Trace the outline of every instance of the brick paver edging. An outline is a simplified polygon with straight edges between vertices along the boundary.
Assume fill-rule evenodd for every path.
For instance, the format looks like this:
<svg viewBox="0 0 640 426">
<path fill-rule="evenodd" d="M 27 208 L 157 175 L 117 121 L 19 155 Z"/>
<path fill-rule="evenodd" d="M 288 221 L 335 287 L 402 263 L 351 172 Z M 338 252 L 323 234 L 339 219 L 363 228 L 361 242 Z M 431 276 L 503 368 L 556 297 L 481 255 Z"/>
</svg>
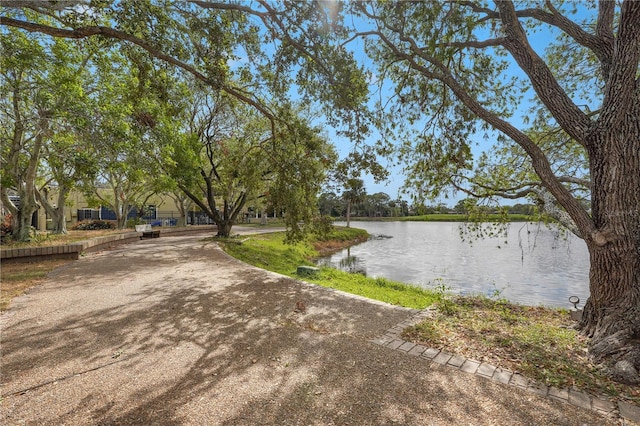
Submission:
<svg viewBox="0 0 640 426">
<path fill-rule="evenodd" d="M 61 259 L 65 258 L 69 259 L 78 260 L 81 253 L 94 251 L 107 247 L 139 241 L 142 232 L 137 232 L 133 231 L 107 235 L 86 240 L 63 245 L 38 247 L 18 248 L 10 248 L 0 250 L 0 258 L 3 262 L 8 261 L 23 261 L 30 262 L 40 260 L 44 258 L 53 259 Z M 166 228 L 161 228 L 161 235 L 171 235 L 175 236 L 196 233 L 212 231 L 218 229 L 214 226 L 210 225 L 198 225 L 194 227 Z"/>
<path fill-rule="evenodd" d="M 517 387 L 536 394 L 568 403 L 572 405 L 592 410 L 610 418 L 621 418 L 635 422 L 640 423 L 640 407 L 632 404 L 620 401 L 616 402 L 606 399 L 602 399 L 574 389 L 561 389 L 540 384 L 520 374 L 496 367 L 490 364 L 469 359 L 432 348 L 406 341 L 401 338 L 401 334 L 404 329 L 417 324 L 430 318 L 430 308 L 417 313 L 413 316 L 388 330 L 382 335 L 372 340 L 372 342 L 385 347 L 407 353 L 408 355 L 420 357 L 451 368 L 486 378 L 493 381 Z"/>
</svg>

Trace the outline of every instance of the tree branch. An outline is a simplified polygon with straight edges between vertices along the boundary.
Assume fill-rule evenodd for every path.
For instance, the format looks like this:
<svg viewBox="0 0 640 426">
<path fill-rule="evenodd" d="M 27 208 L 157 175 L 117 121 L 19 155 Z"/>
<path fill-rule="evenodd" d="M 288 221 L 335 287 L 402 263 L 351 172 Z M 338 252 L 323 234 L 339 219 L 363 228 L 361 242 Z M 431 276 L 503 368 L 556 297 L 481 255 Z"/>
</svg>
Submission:
<svg viewBox="0 0 640 426">
<path fill-rule="evenodd" d="M 88 5 L 90 2 L 87 0 L 64 0 L 48 1 L 46 2 L 42 0 L 2 0 L 2 6 L 15 8 L 20 7 L 26 7 L 35 10 L 47 9 L 54 10 L 62 10 L 66 8 L 73 7 L 82 4 Z"/>
<path fill-rule="evenodd" d="M 472 40 L 461 42 L 451 42 L 439 44 L 437 45 L 441 46 L 453 47 L 466 48 L 476 48 L 480 49 L 488 47 L 503 46 L 506 40 L 506 39 L 501 37 L 499 38 L 490 39 L 479 41 Z"/>
<path fill-rule="evenodd" d="M 542 183 L 568 212 L 578 227 L 583 230 L 585 235 L 589 235 L 594 231 L 595 226 L 590 216 L 578 201 L 574 198 L 570 192 L 556 177 L 544 152 L 525 134 L 506 121 L 487 109 L 462 86 L 458 82 L 445 65 L 436 58 L 432 57 L 418 47 L 413 39 L 404 35 L 399 29 L 390 27 L 385 22 L 386 28 L 397 33 L 401 41 L 409 44 L 412 54 L 403 51 L 381 31 L 374 32 L 396 56 L 406 61 L 412 68 L 428 78 L 440 80 L 450 88 L 456 96 L 464 105 L 481 119 L 506 135 L 523 148 L 531 159 L 532 165 L 536 173 L 540 178 Z M 508 38 L 517 40 L 516 46 L 524 43 L 525 52 L 517 51 L 518 56 L 529 61 L 534 60 L 537 66 L 536 71 L 551 79 L 551 83 L 555 84 L 555 90 L 541 88 L 540 77 L 533 72 L 534 82 L 546 97 L 556 102 L 555 97 L 559 96 L 568 106 L 573 114 L 564 115 L 560 114 L 565 125 L 573 130 L 578 129 L 580 137 L 586 135 L 590 121 L 571 101 L 558 85 L 550 71 L 542 61 L 528 45 L 524 32 L 515 15 L 512 4 L 504 11 L 511 14 L 506 18 L 506 25 L 512 34 L 507 33 Z M 434 66 L 438 73 L 417 62 L 413 55 L 417 56 Z M 364 14 L 375 19 L 376 16 L 367 11 L 364 6 L 359 6 Z M 576 126 L 567 119 L 574 119 L 583 125 Z M 526 60 L 524 70 L 530 69 L 530 64 Z M 536 55 L 531 59 L 530 54 Z"/>
<path fill-rule="evenodd" d="M 589 33 L 580 26 L 557 11 L 550 1 L 545 0 L 545 5 L 549 8 L 550 12 L 537 8 L 532 8 L 516 10 L 515 13 L 518 18 L 531 18 L 555 27 L 559 29 L 568 35 L 579 44 L 593 51 L 594 53 L 603 64 L 610 62 L 612 51 L 612 45 L 603 38 Z M 456 3 L 468 7 L 475 12 L 484 14 L 482 21 L 491 20 L 501 20 L 501 13 L 479 6 L 475 3 L 468 1 L 460 1 Z M 615 2 L 604 1 L 612 4 L 611 8 L 615 8 Z"/>
<path fill-rule="evenodd" d="M 159 49 L 144 40 L 124 32 L 109 27 L 99 26 L 84 27 L 73 29 L 63 29 L 1 16 L 0 19 L 0 25 L 9 26 L 23 29 L 32 32 L 36 32 L 46 34 L 54 37 L 78 39 L 87 38 L 98 35 L 123 41 L 129 42 L 140 47 L 155 57 L 161 60 L 176 66 L 191 74 L 198 79 L 217 89 L 227 93 L 233 97 L 255 108 L 271 121 L 275 121 L 276 117 L 267 107 L 256 100 L 251 98 L 239 89 L 227 85 L 208 77 L 197 70 L 192 66 L 160 51 Z"/>
<path fill-rule="evenodd" d="M 610 75 L 605 87 L 602 111 L 598 119 L 598 125 L 604 125 L 608 128 L 616 128 L 628 114 L 639 89 L 636 82 L 640 57 L 640 1 L 625 0 L 622 5 L 618 35 L 615 40 L 614 53 Z"/>
<path fill-rule="evenodd" d="M 596 36 L 611 46 L 610 49 L 613 50 L 613 44 L 614 38 L 613 27 L 615 16 L 615 1 L 604 0 L 599 2 L 599 8 L 596 26 Z"/>
<path fill-rule="evenodd" d="M 518 64 L 527 75 L 536 93 L 563 129 L 568 134 L 579 143 L 586 147 L 585 140 L 591 127 L 591 121 L 573 102 L 560 86 L 545 62 L 540 58 L 530 45 L 526 34 L 519 21 L 513 5 L 510 1 L 504 1 L 499 3 L 501 18 L 508 41 L 504 47 L 511 53 Z"/>
<path fill-rule="evenodd" d="M 515 199 L 522 198 L 532 193 L 535 193 L 533 186 L 539 186 L 541 183 L 530 183 L 521 185 L 517 187 L 499 189 L 478 183 L 468 179 L 467 180 L 472 184 L 486 190 L 490 193 L 491 196 L 495 196 L 507 199 Z M 476 198 L 486 198 L 489 194 L 481 194 L 452 181 L 452 186 L 456 189 L 469 195 Z"/>
</svg>

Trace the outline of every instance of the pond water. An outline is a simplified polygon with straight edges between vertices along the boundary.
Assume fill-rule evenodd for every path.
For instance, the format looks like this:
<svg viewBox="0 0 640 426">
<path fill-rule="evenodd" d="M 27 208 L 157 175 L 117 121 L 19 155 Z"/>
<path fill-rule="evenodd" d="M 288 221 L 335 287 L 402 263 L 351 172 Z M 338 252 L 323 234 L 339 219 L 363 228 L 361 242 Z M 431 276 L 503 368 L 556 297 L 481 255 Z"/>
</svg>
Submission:
<svg viewBox="0 0 640 426">
<path fill-rule="evenodd" d="M 506 298 L 511 301 L 527 305 L 540 305 L 570 308 L 569 296 L 579 296 L 581 308 L 588 295 L 589 258 L 586 243 L 574 236 L 565 234 L 537 223 L 510 223 L 506 237 L 475 240 L 471 243 L 463 241 L 460 236 L 460 224 L 448 222 L 361 222 L 352 222 L 352 226 L 364 229 L 376 238 L 319 260 L 318 264 L 334 266 L 346 270 L 362 272 L 371 277 L 382 277 L 426 287 L 446 285 L 453 293 L 466 294 L 482 294 Z"/>
</svg>

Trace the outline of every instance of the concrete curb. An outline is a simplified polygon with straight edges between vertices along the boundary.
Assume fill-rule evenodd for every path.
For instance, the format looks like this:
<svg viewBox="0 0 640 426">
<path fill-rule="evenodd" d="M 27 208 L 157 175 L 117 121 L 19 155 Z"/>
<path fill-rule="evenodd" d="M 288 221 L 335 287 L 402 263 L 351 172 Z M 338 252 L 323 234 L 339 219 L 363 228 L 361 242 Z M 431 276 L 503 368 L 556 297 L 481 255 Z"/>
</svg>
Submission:
<svg viewBox="0 0 640 426">
<path fill-rule="evenodd" d="M 403 352 L 411 356 L 417 356 L 448 367 L 504 384 L 520 388 L 528 392 L 567 403 L 571 405 L 591 410 L 611 419 L 622 419 L 640 424 L 640 407 L 632 404 L 620 401 L 615 401 L 590 395 L 573 388 L 567 389 L 560 389 L 544 385 L 527 378 L 523 375 L 499 368 L 490 364 L 462 357 L 432 348 L 406 341 L 400 337 L 404 329 L 422 322 L 430 317 L 429 308 L 419 312 L 388 330 L 382 335 L 372 340 L 373 343 L 395 350 Z"/>
</svg>

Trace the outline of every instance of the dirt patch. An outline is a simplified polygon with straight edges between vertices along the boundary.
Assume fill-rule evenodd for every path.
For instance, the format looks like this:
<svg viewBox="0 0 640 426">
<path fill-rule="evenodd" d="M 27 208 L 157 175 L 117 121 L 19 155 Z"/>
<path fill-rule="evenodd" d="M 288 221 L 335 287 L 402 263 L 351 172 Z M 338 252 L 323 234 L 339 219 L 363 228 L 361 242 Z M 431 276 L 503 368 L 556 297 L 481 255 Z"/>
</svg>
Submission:
<svg viewBox="0 0 640 426">
<path fill-rule="evenodd" d="M 361 237 L 352 240 L 340 241 L 333 240 L 327 241 L 323 241 L 313 242 L 314 249 L 320 253 L 320 256 L 327 256 L 348 247 L 367 241 L 368 237 Z"/>
<path fill-rule="evenodd" d="M 51 271 L 69 263 L 74 261 L 67 259 L 59 259 L 55 260 L 50 260 L 32 263 L 4 263 L 0 271 L 0 311 L 6 310 L 9 306 L 12 299 L 22 294 L 29 289 L 43 282 Z"/>
</svg>

